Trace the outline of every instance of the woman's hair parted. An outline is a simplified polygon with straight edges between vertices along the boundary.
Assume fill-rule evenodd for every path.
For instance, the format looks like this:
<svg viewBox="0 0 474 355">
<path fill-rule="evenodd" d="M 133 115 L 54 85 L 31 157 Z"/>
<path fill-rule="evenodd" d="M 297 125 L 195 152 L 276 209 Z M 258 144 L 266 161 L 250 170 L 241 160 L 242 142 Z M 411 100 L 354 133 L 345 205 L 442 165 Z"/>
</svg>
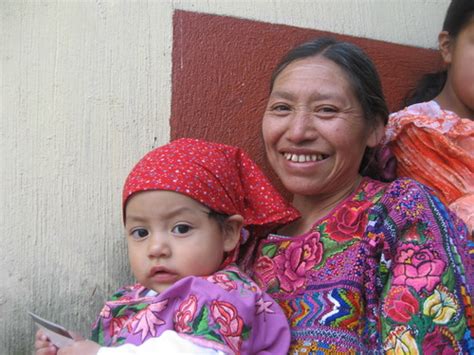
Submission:
<svg viewBox="0 0 474 355">
<path fill-rule="evenodd" d="M 270 84 L 270 90 L 272 90 L 276 79 L 283 70 L 292 62 L 310 57 L 321 56 L 335 63 L 345 72 L 355 94 L 364 112 L 364 117 L 367 122 L 369 127 L 374 127 L 379 124 L 387 124 L 388 120 L 389 110 L 383 93 L 381 81 L 375 66 L 373 62 L 361 48 L 351 43 L 336 40 L 332 38 L 324 37 L 311 40 L 292 49 L 285 55 L 273 71 Z M 372 149 L 367 146 L 359 171 L 362 175 L 380 179 L 380 171 L 376 157 L 376 149 Z"/>
</svg>

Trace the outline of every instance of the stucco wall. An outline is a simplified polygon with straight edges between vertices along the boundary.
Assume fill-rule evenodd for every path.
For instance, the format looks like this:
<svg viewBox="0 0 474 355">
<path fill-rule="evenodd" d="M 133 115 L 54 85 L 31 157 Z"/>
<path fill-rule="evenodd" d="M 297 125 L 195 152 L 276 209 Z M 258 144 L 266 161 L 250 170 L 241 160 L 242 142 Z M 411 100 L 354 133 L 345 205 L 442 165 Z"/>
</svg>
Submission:
<svg viewBox="0 0 474 355">
<path fill-rule="evenodd" d="M 31 310 L 87 334 L 88 326 L 107 295 L 118 286 L 131 280 L 121 227 L 120 192 L 125 176 L 138 158 L 153 147 L 166 142 L 170 138 L 172 27 L 174 9 L 196 11 L 328 31 L 424 47 L 433 47 L 448 1 L 404 0 L 382 1 L 371 0 L 243 1 L 224 0 L 204 1 L 4 1 L 0 2 L 1 29 L 0 50 L 2 60 L 0 108 L 2 115 L 0 130 L 1 169 L 0 260 L 0 354 L 26 354 L 32 349 L 34 328 L 25 312 Z M 181 24 L 174 23 L 176 36 Z"/>
</svg>

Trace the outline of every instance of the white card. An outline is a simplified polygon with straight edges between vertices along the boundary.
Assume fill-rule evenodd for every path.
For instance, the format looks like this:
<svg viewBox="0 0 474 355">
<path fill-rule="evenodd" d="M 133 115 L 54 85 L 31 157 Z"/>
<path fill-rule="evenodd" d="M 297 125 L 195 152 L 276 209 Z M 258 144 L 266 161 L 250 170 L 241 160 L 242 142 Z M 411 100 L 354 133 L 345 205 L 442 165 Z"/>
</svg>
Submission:
<svg viewBox="0 0 474 355">
<path fill-rule="evenodd" d="M 56 347 L 60 348 L 65 347 L 72 344 L 74 341 L 70 333 L 66 329 L 59 325 L 42 318 L 31 312 L 28 312 L 35 322 L 36 324 L 50 340 Z"/>
</svg>

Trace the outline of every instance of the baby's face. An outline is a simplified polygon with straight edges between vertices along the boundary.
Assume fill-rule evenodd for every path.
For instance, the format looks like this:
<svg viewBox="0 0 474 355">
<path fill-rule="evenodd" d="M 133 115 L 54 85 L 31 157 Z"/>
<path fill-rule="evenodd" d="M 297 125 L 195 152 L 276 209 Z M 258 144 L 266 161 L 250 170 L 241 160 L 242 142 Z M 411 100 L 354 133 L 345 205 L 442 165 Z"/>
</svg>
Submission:
<svg viewBox="0 0 474 355">
<path fill-rule="evenodd" d="M 132 271 L 137 281 L 148 288 L 161 293 L 181 278 L 192 275 L 199 276 L 209 275 L 217 271 L 223 259 L 224 252 L 232 250 L 233 246 L 228 243 L 223 232 L 217 222 L 208 216 L 209 208 L 186 196 L 175 192 L 157 190 L 137 193 L 131 197 L 127 203 L 125 213 L 125 230 L 127 238 L 129 258 Z"/>
</svg>

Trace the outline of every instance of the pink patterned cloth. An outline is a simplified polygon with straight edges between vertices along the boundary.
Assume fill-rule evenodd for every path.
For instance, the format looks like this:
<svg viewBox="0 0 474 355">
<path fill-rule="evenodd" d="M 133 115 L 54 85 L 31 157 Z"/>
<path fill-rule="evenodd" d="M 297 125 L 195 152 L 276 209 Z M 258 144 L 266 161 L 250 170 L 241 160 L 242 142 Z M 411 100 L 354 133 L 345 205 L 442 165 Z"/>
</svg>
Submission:
<svg viewBox="0 0 474 355">
<path fill-rule="evenodd" d="M 157 294 L 138 284 L 123 288 L 117 291 L 109 302 L 105 304 L 93 328 L 92 339 L 103 346 L 114 347 L 125 343 L 139 345 L 153 337 L 158 337 L 166 330 L 174 330 L 181 336 L 203 347 L 218 350 L 230 354 L 286 354 L 290 343 L 290 333 L 287 319 L 278 305 L 247 276 L 233 265 L 210 276 L 204 277 L 185 277 L 161 294 Z"/>
</svg>

